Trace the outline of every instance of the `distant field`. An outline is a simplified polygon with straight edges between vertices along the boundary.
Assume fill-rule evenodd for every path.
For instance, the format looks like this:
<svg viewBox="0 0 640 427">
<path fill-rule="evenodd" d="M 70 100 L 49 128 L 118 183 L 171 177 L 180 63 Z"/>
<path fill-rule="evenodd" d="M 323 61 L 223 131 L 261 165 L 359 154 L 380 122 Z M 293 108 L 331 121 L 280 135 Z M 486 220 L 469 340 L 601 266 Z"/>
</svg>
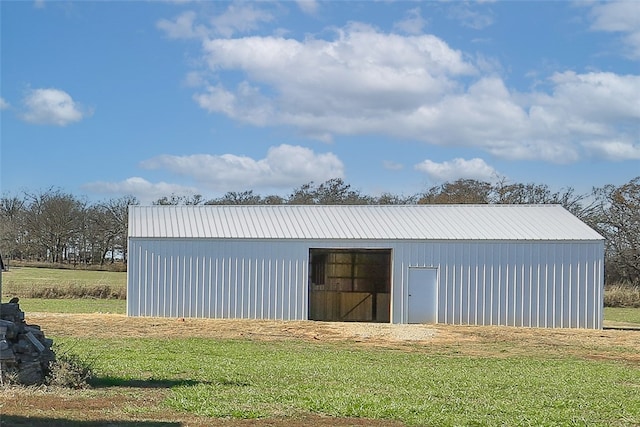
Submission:
<svg viewBox="0 0 640 427">
<path fill-rule="evenodd" d="M 604 317 L 605 321 L 624 323 L 632 324 L 636 324 L 640 325 L 640 308 L 623 308 L 605 307 L 604 312 Z"/>
<path fill-rule="evenodd" d="M 26 312 L 63 313 L 101 313 L 126 314 L 126 300 L 116 299 L 91 299 L 85 298 L 61 299 L 21 298 L 20 303 L 22 310 Z M 614 308 L 606 307 L 604 312 L 605 322 L 607 326 L 640 326 L 640 308 Z M 2 300 L 6 301 L 6 297 Z"/>
<path fill-rule="evenodd" d="M 2 290 L 3 298 L 17 296 L 21 298 L 28 298 L 40 295 L 48 289 L 57 289 L 63 293 L 67 292 L 69 297 L 78 296 L 83 296 L 82 292 L 89 290 L 102 289 L 108 288 L 111 292 L 124 296 L 126 292 L 126 272 L 118 272 L 45 268 L 23 267 L 12 267 L 10 270 L 2 273 Z"/>
<path fill-rule="evenodd" d="M 64 299 L 20 298 L 20 308 L 26 313 L 40 312 L 47 313 L 97 313 L 126 314 L 126 300 L 116 299 L 90 299 L 86 298 Z"/>
</svg>

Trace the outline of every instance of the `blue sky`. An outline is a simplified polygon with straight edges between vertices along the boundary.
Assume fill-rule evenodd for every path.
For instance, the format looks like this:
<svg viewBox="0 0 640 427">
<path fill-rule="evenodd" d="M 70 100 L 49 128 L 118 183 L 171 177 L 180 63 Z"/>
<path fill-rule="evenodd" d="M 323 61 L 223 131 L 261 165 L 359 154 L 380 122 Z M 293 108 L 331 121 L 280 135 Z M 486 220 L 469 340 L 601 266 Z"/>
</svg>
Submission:
<svg viewBox="0 0 640 427">
<path fill-rule="evenodd" d="M 259 194 L 288 194 L 300 185 L 338 177 L 365 194 L 415 194 L 431 186 L 461 178 L 545 184 L 556 190 L 570 186 L 582 192 L 607 184 L 619 185 L 640 174 L 640 8 L 637 2 L 499 2 L 335 1 L 228 2 L 150 1 L 122 2 L 1 2 L 0 105 L 1 109 L 0 192 L 12 194 L 56 188 L 97 201 L 132 194 L 146 204 L 162 196 L 202 194 L 206 200 L 231 191 L 253 190 Z"/>
</svg>

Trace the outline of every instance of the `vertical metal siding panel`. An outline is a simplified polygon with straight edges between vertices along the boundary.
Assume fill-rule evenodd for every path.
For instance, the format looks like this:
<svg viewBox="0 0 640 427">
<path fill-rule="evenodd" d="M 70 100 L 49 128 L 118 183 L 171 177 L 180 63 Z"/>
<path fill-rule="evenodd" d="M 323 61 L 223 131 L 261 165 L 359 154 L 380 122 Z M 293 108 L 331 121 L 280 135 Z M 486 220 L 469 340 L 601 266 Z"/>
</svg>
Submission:
<svg viewBox="0 0 640 427">
<path fill-rule="evenodd" d="M 556 244 L 546 244 L 542 253 L 541 258 L 543 261 L 543 265 L 544 277 L 542 283 L 542 287 L 541 298 L 542 302 L 540 314 L 541 317 L 540 326 L 546 328 L 551 326 L 553 322 L 550 317 L 553 315 L 553 267 L 552 262 L 554 258 L 553 253 Z"/>
<path fill-rule="evenodd" d="M 158 315 L 156 302 L 160 284 L 161 276 L 161 258 L 159 253 L 160 245 L 154 244 L 152 249 L 153 267 L 152 279 L 150 285 L 151 285 L 147 296 L 148 300 L 148 307 L 147 311 L 150 316 L 156 316 Z"/>
<path fill-rule="evenodd" d="M 278 303 L 280 274 L 279 269 L 279 263 L 277 259 L 271 259 L 270 264 L 272 268 L 271 272 L 270 289 L 270 319 L 278 319 L 279 308 Z"/>
<path fill-rule="evenodd" d="M 180 300 L 181 290 L 181 261 L 182 257 L 179 252 L 176 242 L 176 251 L 174 257 L 173 262 L 172 289 L 172 296 L 171 300 L 172 308 L 172 315 L 175 317 L 179 317 L 180 313 L 180 306 L 181 298 Z"/>
<path fill-rule="evenodd" d="M 594 308 L 595 296 L 594 265 L 593 261 L 595 257 L 594 246 L 593 244 L 585 244 L 584 271 L 585 290 L 584 307 L 584 328 L 594 328 L 594 318 L 595 312 Z"/>
<path fill-rule="evenodd" d="M 500 287 L 500 316 L 499 325 L 508 325 L 508 321 L 509 311 L 508 312 L 509 296 L 510 274 L 511 270 L 510 265 L 510 246 L 505 242 L 501 251 L 502 261 L 500 275 L 501 284 Z"/>
<path fill-rule="evenodd" d="M 456 275 L 456 281 L 454 285 L 455 299 L 455 322 L 458 324 L 463 324 L 464 322 L 463 318 L 464 314 L 463 303 L 464 305 L 464 295 L 466 292 L 465 273 L 464 256 L 464 247 L 459 242 L 454 245 L 456 249 L 453 263 Z"/>
<path fill-rule="evenodd" d="M 286 320 L 287 306 L 287 302 L 286 298 L 287 292 L 287 260 L 280 256 L 279 255 L 280 269 L 280 280 L 281 284 L 280 289 L 280 315 L 279 320 Z"/>
<path fill-rule="evenodd" d="M 273 271 L 272 260 L 268 258 L 267 265 L 267 278 L 266 285 L 267 291 L 266 306 L 267 318 L 270 319 L 272 318 L 273 304 L 272 305 L 273 291 L 273 285 L 272 287 L 273 279 Z"/>
<path fill-rule="evenodd" d="M 491 325 L 492 309 L 492 277 L 493 265 L 495 261 L 493 255 L 494 247 L 489 247 L 487 243 L 482 243 L 482 264 L 483 268 L 482 277 L 482 325 Z"/>
<path fill-rule="evenodd" d="M 180 254 L 177 258 L 178 271 L 177 286 L 177 301 L 176 305 L 177 309 L 177 317 L 184 317 L 185 313 L 186 297 L 186 283 L 188 271 L 187 270 L 187 259 L 182 247 L 178 252 Z M 185 243 L 181 243 L 180 246 L 183 247 Z"/>
<path fill-rule="evenodd" d="M 301 315 L 300 320 L 306 320 L 310 317 L 308 311 L 309 289 L 307 283 L 309 275 L 309 266 L 308 251 L 305 255 L 304 261 L 302 264 L 302 269 L 300 278 L 302 286 L 302 293 L 300 302 L 302 311 Z M 391 309 L 391 303 L 390 305 L 390 311 Z"/>
<path fill-rule="evenodd" d="M 477 259 L 474 258 L 472 244 L 468 243 L 464 243 L 467 251 L 469 263 L 466 267 L 466 302 L 465 306 L 466 314 L 466 324 L 475 324 L 475 315 L 476 311 L 474 305 L 476 301 L 473 283 L 474 283 L 474 272 L 477 265 Z"/>
<path fill-rule="evenodd" d="M 292 288 L 292 260 L 287 258 L 286 262 L 287 266 L 286 285 L 286 289 L 285 296 L 286 304 L 285 313 L 282 317 L 287 320 L 292 320 L 292 314 L 294 310 L 292 306 L 293 301 L 292 296 L 293 289 Z"/>
<path fill-rule="evenodd" d="M 200 284 L 201 280 L 200 273 L 200 254 L 196 247 L 191 244 L 190 257 L 190 281 L 189 288 L 191 291 L 189 301 L 188 317 L 198 317 L 198 309 L 200 293 Z"/>
<path fill-rule="evenodd" d="M 238 318 L 239 314 L 239 261 L 235 251 L 232 252 L 231 260 L 232 268 L 229 270 L 231 274 L 230 279 L 230 284 L 231 290 L 229 293 L 232 297 L 230 304 L 230 309 L 229 318 Z"/>
<path fill-rule="evenodd" d="M 534 284 L 535 277 L 536 263 L 535 256 L 536 244 L 529 243 L 525 249 L 528 253 L 527 259 L 528 259 L 525 271 L 525 278 L 523 290 L 525 300 L 523 306 L 523 317 L 522 322 L 523 326 L 529 327 L 533 326 L 533 323 L 536 316 L 532 313 L 537 311 L 537 307 L 536 300 L 533 293 L 535 288 L 535 282 Z"/>
<path fill-rule="evenodd" d="M 570 273 L 568 298 L 569 302 L 568 307 L 569 305 L 569 327 L 573 328 L 577 327 L 577 306 L 576 301 L 578 294 L 578 289 L 579 272 L 577 264 L 577 259 L 578 249 L 572 242 L 567 245 L 570 249 L 570 256 L 568 264 Z"/>
<path fill-rule="evenodd" d="M 222 254 L 218 259 L 218 284 L 217 288 L 218 290 L 217 311 L 218 309 L 217 316 L 219 318 L 223 318 L 227 317 L 228 312 L 227 308 L 229 298 L 227 290 L 227 285 L 229 280 L 227 271 L 228 269 L 228 264 L 226 254 Z"/>
<path fill-rule="evenodd" d="M 138 289 L 140 285 L 138 276 L 139 274 L 140 264 L 139 253 L 140 251 L 138 242 L 133 239 L 129 239 L 129 260 L 127 268 L 127 299 L 126 303 L 128 316 L 140 316 L 136 306 L 136 297 Z"/>
<path fill-rule="evenodd" d="M 437 289 L 438 301 L 438 323 L 446 323 L 446 279 L 443 267 L 443 261 L 446 257 L 443 255 L 444 245 L 441 243 L 436 243 L 434 246 L 432 265 L 438 268 L 438 285 Z"/>
<path fill-rule="evenodd" d="M 454 269 L 451 268 L 451 263 L 455 256 L 455 249 L 452 244 L 447 244 L 445 249 L 446 253 L 444 262 L 445 286 L 445 302 L 446 306 L 445 313 L 445 323 L 450 324 L 454 324 L 454 312 L 453 277 L 452 277 Z"/>
<path fill-rule="evenodd" d="M 406 323 L 408 319 L 402 311 L 402 302 L 405 297 L 404 286 L 404 262 L 402 246 L 400 245 L 392 249 L 392 275 L 390 311 L 391 311 L 391 319 L 393 323 Z"/>
<path fill-rule="evenodd" d="M 575 300 L 576 304 L 576 327 L 580 328 L 584 328 L 586 323 L 585 315 L 586 315 L 585 305 L 586 297 L 586 286 L 587 286 L 585 270 L 585 263 L 586 247 L 582 244 L 576 243 L 578 255 L 578 259 L 576 263 L 576 296 Z"/>
<path fill-rule="evenodd" d="M 564 323 L 564 312 L 563 308 L 564 304 L 563 298 L 564 294 L 563 277 L 564 279 L 564 245 L 558 244 L 556 248 L 554 263 L 554 302 L 553 323 L 553 327 L 563 327 Z"/>
<path fill-rule="evenodd" d="M 509 269 L 508 268 L 509 259 L 508 252 L 509 248 L 507 244 L 505 243 L 500 245 L 500 262 L 498 266 L 498 289 L 497 310 L 497 318 L 496 325 L 507 325 L 507 320 L 506 303 L 508 294 L 507 290 Z"/>
<path fill-rule="evenodd" d="M 604 288 L 604 242 L 602 241 L 599 245 L 597 262 L 598 264 L 598 274 L 597 281 L 598 297 L 597 301 L 599 314 L 597 318 L 598 322 L 598 327 L 599 329 L 603 327 L 604 312 L 603 310 Z"/>
<path fill-rule="evenodd" d="M 561 327 L 567 328 L 571 327 L 570 299 L 571 295 L 570 293 L 571 287 L 571 246 L 563 243 L 562 260 L 562 277 L 560 287 L 561 285 L 561 303 L 562 301 L 561 310 L 562 315 L 561 322 Z"/>
<path fill-rule="evenodd" d="M 510 282 L 509 293 L 508 292 L 509 297 L 507 303 L 507 308 L 509 313 L 508 320 L 508 325 L 513 326 L 520 326 L 521 312 L 522 302 L 521 298 L 522 290 L 523 263 L 520 261 L 523 257 L 522 246 L 517 242 L 510 243 L 511 248 L 510 255 L 510 264 L 509 268 L 510 274 L 509 278 Z"/>
<path fill-rule="evenodd" d="M 170 317 L 171 314 L 169 310 L 169 297 L 171 282 L 171 278 L 170 274 L 171 270 L 171 259 L 167 245 L 163 245 L 164 254 L 163 259 L 163 279 L 161 292 L 159 294 L 158 303 L 157 301 L 158 307 L 159 315 L 163 317 Z"/>
<path fill-rule="evenodd" d="M 255 294 L 256 284 L 254 279 L 255 275 L 255 268 L 256 268 L 253 257 L 254 254 L 252 250 L 248 250 L 246 255 L 245 264 L 246 273 L 245 278 L 246 283 L 245 292 L 246 290 L 244 308 L 245 306 L 245 312 L 244 316 L 249 319 L 254 318 L 255 309 L 256 303 Z"/>
<path fill-rule="evenodd" d="M 489 277 L 491 278 L 489 282 L 491 287 L 488 310 L 488 315 L 491 316 L 490 325 L 495 325 L 499 324 L 500 292 L 500 244 L 491 251 L 491 263 Z"/>
<path fill-rule="evenodd" d="M 540 294 L 541 288 L 540 284 L 541 276 L 540 277 L 541 271 L 540 249 L 541 243 L 535 243 L 532 247 L 531 277 L 530 282 L 530 295 L 531 307 L 529 311 L 529 326 L 534 327 L 539 327 L 540 319 L 539 313 L 540 311 L 540 303 L 542 299 Z"/>
<path fill-rule="evenodd" d="M 201 242 L 200 247 L 200 255 L 199 257 L 200 261 L 199 278 L 200 276 L 199 285 L 199 295 L 197 300 L 198 310 L 198 317 L 205 318 L 207 311 L 207 303 L 208 301 L 207 294 L 207 265 L 206 248 Z"/>
<path fill-rule="evenodd" d="M 575 277 L 575 295 L 573 300 L 575 308 L 575 328 L 582 328 L 582 319 L 584 312 L 582 305 L 584 297 L 584 265 L 581 261 L 581 258 L 584 247 L 582 244 L 574 243 L 576 258 L 574 261 Z"/>
<path fill-rule="evenodd" d="M 225 303 L 224 309 L 222 314 L 223 318 L 232 318 L 235 301 L 234 296 L 234 277 L 233 270 L 234 266 L 233 261 L 233 257 L 226 253 L 225 260 L 225 267 L 223 281 L 224 285 Z"/>
<path fill-rule="evenodd" d="M 246 300 L 245 295 L 247 292 L 246 270 L 245 271 L 246 265 L 245 258 L 238 255 L 238 259 L 240 275 L 238 279 L 238 286 L 240 289 L 240 299 L 237 304 L 240 306 L 238 317 L 241 318 L 246 318 L 247 311 L 245 305 L 247 301 Z"/>
<path fill-rule="evenodd" d="M 213 268 L 214 260 L 211 255 L 211 251 L 209 251 L 206 258 L 207 259 L 206 276 L 206 288 L 207 290 L 205 300 L 206 300 L 204 316 L 208 318 L 214 317 L 213 300 L 214 287 L 213 278 Z"/>
<path fill-rule="evenodd" d="M 214 312 L 214 317 L 218 318 L 222 317 L 222 303 L 223 299 L 222 294 L 222 278 L 221 280 L 223 264 L 221 261 L 220 257 L 215 257 L 214 282 L 213 284 L 214 288 L 213 302 Z"/>
<path fill-rule="evenodd" d="M 471 265 L 470 244 L 466 242 L 460 244 L 462 253 L 462 258 L 458 261 L 460 262 L 461 278 L 460 291 L 461 289 L 460 314 L 460 324 L 467 324 L 471 323 L 470 302 L 471 297 L 470 292 L 471 284 L 470 279 L 471 270 L 472 266 Z"/>
<path fill-rule="evenodd" d="M 182 260 L 183 258 L 181 254 L 178 245 L 179 245 L 176 241 L 176 254 L 174 257 L 174 268 L 173 293 L 172 303 L 173 309 L 173 314 L 175 317 L 179 317 L 181 313 L 182 299 L 182 281 L 183 271 Z"/>
<path fill-rule="evenodd" d="M 148 275 L 148 250 L 146 247 L 143 251 L 143 257 L 142 266 L 141 285 L 138 292 L 138 300 L 139 310 L 142 316 L 146 316 L 146 310 L 145 303 L 147 287 Z"/>
<path fill-rule="evenodd" d="M 521 243 L 516 243 L 514 246 L 515 251 L 514 270 L 514 282 L 512 306 L 513 315 L 513 319 L 512 321 L 514 326 L 523 326 L 525 308 L 526 300 L 525 295 L 526 281 L 525 276 L 527 273 L 527 264 L 526 260 L 527 256 L 524 245 Z"/>
<path fill-rule="evenodd" d="M 265 298 L 266 271 L 265 266 L 265 259 L 263 258 L 260 262 L 260 314 L 259 319 L 265 319 L 266 313 L 267 298 Z"/>
<path fill-rule="evenodd" d="M 480 253 L 479 242 L 475 242 L 472 248 L 472 258 L 474 262 L 474 266 L 472 270 L 472 307 L 474 311 L 472 319 L 475 325 L 483 325 L 483 310 L 482 287 L 483 278 L 481 254 Z"/>
<path fill-rule="evenodd" d="M 553 268 L 552 261 L 554 260 L 554 256 L 553 256 L 555 244 L 547 243 L 543 248 L 541 256 L 541 260 L 543 260 L 543 267 L 544 277 L 542 281 L 543 289 L 541 293 L 541 298 L 542 302 L 540 314 L 541 318 L 541 326 L 546 328 L 551 326 L 552 322 L 550 319 L 553 313 Z"/>
<path fill-rule="evenodd" d="M 202 240 L 199 241 L 200 247 L 200 283 L 200 294 L 198 302 L 199 316 L 202 318 L 209 318 L 209 304 L 211 287 L 210 286 L 210 247 L 208 243 Z"/>
</svg>

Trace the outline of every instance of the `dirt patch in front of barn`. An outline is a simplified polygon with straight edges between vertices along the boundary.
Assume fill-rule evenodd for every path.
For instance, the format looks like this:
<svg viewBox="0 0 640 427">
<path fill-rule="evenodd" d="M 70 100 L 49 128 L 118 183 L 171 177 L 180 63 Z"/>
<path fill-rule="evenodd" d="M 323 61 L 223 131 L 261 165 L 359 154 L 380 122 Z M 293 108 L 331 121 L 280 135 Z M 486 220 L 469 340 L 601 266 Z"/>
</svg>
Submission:
<svg viewBox="0 0 640 427">
<path fill-rule="evenodd" d="M 572 355 L 589 359 L 612 359 L 636 365 L 640 363 L 640 331 L 524 328 L 488 326 L 468 326 L 342 322 L 296 321 L 275 321 L 243 319 L 234 319 L 148 318 L 109 314 L 72 314 L 28 313 L 28 322 L 40 325 L 49 336 L 107 338 L 137 337 L 158 338 L 178 338 L 195 337 L 217 339 L 241 339 L 267 341 L 284 340 L 303 340 L 315 342 L 337 342 L 366 347 L 397 348 L 427 353 L 495 357 L 510 357 L 519 355 L 548 357 L 556 354 L 560 356 Z M 612 352 L 613 347 L 619 351 Z"/>
</svg>

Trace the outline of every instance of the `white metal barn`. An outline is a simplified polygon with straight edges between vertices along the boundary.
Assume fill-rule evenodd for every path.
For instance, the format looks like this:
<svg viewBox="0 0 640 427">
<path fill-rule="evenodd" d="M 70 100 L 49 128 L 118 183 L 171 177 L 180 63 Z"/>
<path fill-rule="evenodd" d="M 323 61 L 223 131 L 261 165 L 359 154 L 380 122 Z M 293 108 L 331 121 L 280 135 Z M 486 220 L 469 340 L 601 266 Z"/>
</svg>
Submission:
<svg viewBox="0 0 640 427">
<path fill-rule="evenodd" d="M 127 308 L 128 316 L 194 317 L 358 321 L 405 323 L 432 323 L 579 328 L 602 328 L 604 238 L 559 205 L 425 205 L 341 206 L 294 205 L 206 206 L 130 206 L 129 211 L 129 243 Z"/>
</svg>

